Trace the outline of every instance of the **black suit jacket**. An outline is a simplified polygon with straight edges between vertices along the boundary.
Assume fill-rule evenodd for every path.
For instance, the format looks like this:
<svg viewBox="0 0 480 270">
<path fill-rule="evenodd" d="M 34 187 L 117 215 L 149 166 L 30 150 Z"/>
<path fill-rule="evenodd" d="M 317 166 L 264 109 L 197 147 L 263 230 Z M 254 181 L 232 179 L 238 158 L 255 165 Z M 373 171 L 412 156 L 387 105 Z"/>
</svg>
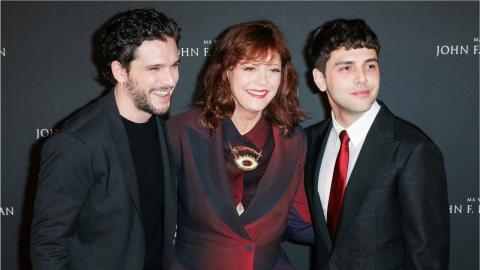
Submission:
<svg viewBox="0 0 480 270">
<path fill-rule="evenodd" d="M 449 259 L 449 222 L 446 180 L 442 154 L 438 148 L 423 132 L 413 125 L 393 115 L 383 104 L 368 133 L 347 185 L 336 239 L 333 242 L 329 234 L 318 193 L 318 175 L 328 135 L 332 127 L 331 118 L 306 129 L 308 146 L 305 173 L 306 192 L 316 235 L 315 269 L 345 270 L 360 269 L 370 270 L 407 269 L 448 269 Z"/>
<path fill-rule="evenodd" d="M 136 175 L 128 140 L 112 91 L 71 118 L 60 131 L 46 142 L 42 150 L 42 158 L 31 233 L 31 256 L 34 269 L 45 270 L 67 269 L 130 270 L 143 270 L 145 243 Z M 159 255 L 166 269 L 173 255 L 173 241 L 176 219 L 176 181 L 170 162 L 163 119 L 157 118 L 164 173 L 164 253 Z"/>
</svg>

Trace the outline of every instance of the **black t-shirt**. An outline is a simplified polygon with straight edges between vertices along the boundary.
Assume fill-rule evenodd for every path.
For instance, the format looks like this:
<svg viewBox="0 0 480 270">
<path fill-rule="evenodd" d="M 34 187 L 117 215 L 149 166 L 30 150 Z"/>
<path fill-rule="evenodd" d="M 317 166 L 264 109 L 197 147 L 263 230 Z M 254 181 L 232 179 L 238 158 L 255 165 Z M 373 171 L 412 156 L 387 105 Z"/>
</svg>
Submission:
<svg viewBox="0 0 480 270">
<path fill-rule="evenodd" d="M 157 126 L 156 117 L 152 116 L 148 122 L 140 124 L 132 122 L 122 117 L 126 129 L 131 150 L 137 178 L 141 208 L 143 226 L 145 233 L 145 257 L 144 270 L 157 270 L 161 269 L 161 265 L 163 238 L 163 205 L 164 201 L 163 190 L 163 166 Z"/>
</svg>

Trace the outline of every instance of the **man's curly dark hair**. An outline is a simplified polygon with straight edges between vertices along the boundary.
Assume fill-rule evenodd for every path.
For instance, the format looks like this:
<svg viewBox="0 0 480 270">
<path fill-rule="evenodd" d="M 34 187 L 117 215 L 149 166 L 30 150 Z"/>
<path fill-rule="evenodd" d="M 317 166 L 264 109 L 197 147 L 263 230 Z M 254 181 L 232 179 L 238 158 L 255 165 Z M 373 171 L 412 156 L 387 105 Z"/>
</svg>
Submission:
<svg viewBox="0 0 480 270">
<path fill-rule="evenodd" d="M 326 63 L 329 59 L 332 52 L 344 46 L 346 50 L 362 48 L 374 49 L 379 54 L 381 45 L 377 36 L 369 26 L 361 19 L 350 19 L 339 18 L 325 22 L 325 23 L 311 32 L 307 48 L 312 67 L 318 69 L 322 72 L 325 72 Z"/>
<path fill-rule="evenodd" d="M 116 82 L 111 71 L 111 62 L 118 61 L 129 71 L 130 62 L 134 60 L 135 50 L 146 40 L 160 40 L 165 41 L 167 37 L 174 38 L 178 44 L 180 37 L 181 29 L 177 22 L 154 9 L 148 8 L 142 9 L 133 9 L 116 15 L 106 23 L 102 37 L 102 53 L 105 63 L 105 67 L 103 71 L 103 76 L 114 86 Z"/>
</svg>

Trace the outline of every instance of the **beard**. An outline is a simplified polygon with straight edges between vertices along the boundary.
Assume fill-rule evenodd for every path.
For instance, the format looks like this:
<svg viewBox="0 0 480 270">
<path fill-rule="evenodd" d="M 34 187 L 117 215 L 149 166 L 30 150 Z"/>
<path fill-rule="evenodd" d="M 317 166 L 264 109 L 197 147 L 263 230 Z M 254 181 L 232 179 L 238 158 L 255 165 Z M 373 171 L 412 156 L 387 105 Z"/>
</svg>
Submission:
<svg viewBox="0 0 480 270">
<path fill-rule="evenodd" d="M 147 90 L 138 87 L 136 83 L 130 80 L 126 84 L 128 94 L 132 99 L 135 105 L 138 109 L 153 115 L 161 115 L 166 113 L 169 109 L 171 103 L 169 103 L 164 106 L 155 107 L 149 100 L 148 95 L 153 91 L 157 89 L 151 89 Z M 170 90 L 171 89 L 164 89 L 170 91 Z"/>
</svg>

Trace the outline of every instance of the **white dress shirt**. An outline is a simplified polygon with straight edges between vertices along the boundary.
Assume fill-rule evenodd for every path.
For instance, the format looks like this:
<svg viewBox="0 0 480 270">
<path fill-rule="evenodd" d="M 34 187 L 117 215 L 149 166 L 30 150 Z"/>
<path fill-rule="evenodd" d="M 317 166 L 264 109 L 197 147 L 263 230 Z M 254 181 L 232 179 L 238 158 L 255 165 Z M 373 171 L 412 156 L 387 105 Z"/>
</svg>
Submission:
<svg viewBox="0 0 480 270">
<path fill-rule="evenodd" d="M 348 185 L 349 178 L 353 169 L 368 132 L 381 107 L 376 100 L 369 110 L 347 128 L 343 128 L 336 120 L 332 111 L 331 115 L 333 126 L 330 132 L 321 165 L 318 180 L 318 191 L 322 205 L 325 218 L 327 220 L 327 214 L 329 198 L 333 174 L 336 160 L 340 147 L 340 143 L 339 134 L 342 130 L 346 130 L 350 139 L 349 144 L 349 159 L 346 183 Z"/>
</svg>

